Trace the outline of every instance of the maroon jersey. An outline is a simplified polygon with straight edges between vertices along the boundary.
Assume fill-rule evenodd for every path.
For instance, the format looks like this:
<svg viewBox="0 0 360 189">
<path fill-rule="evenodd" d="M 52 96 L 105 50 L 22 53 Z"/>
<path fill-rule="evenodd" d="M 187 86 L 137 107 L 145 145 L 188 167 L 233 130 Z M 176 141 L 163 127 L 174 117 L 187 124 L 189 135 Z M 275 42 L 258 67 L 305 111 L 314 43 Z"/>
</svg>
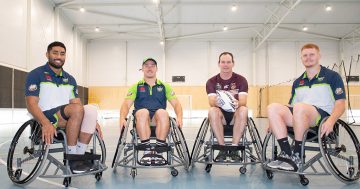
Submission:
<svg viewBox="0 0 360 189">
<path fill-rule="evenodd" d="M 214 95 L 216 95 L 216 91 L 219 90 L 223 90 L 228 91 L 238 100 L 239 100 L 238 96 L 239 94 L 243 94 L 247 95 L 248 91 L 248 84 L 246 79 L 242 76 L 233 72 L 231 78 L 227 80 L 223 80 L 220 76 L 220 74 L 218 74 L 209 79 L 206 84 L 206 89 L 207 93 L 209 96 Z"/>
</svg>

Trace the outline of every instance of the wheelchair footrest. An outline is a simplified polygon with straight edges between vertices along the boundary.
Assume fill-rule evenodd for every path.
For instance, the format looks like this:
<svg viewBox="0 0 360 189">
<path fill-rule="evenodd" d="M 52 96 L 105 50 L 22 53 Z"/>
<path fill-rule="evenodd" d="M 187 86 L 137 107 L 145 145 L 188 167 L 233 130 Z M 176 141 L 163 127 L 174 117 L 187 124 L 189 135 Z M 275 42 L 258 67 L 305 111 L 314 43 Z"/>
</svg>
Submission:
<svg viewBox="0 0 360 189">
<path fill-rule="evenodd" d="M 135 146 L 135 149 L 139 151 L 155 151 L 159 153 L 161 153 L 171 151 L 171 147 L 169 146 L 156 146 L 142 145 L 139 145 Z"/>
<path fill-rule="evenodd" d="M 139 162 L 138 160 L 138 164 L 145 166 L 162 166 L 168 164 L 168 161 L 163 158 L 163 156 L 156 154 L 147 154 L 143 156 Z"/>
<path fill-rule="evenodd" d="M 216 145 L 212 145 L 212 149 L 215 150 L 220 150 L 225 151 L 227 150 L 232 151 L 236 151 L 245 150 L 245 146 L 238 146 L 226 145 L 222 145 L 214 144 Z"/>
<path fill-rule="evenodd" d="M 65 160 L 78 161 L 95 160 L 100 160 L 101 156 L 102 155 L 94 154 L 86 153 L 82 155 L 76 154 L 64 154 L 64 158 Z"/>
</svg>

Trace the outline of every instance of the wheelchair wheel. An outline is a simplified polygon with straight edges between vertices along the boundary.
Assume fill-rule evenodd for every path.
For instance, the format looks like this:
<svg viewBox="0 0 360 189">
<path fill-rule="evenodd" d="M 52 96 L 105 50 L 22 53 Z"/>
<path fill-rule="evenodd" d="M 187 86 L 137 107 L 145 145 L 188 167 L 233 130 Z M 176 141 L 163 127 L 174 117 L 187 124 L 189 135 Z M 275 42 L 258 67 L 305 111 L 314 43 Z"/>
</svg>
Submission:
<svg viewBox="0 0 360 189">
<path fill-rule="evenodd" d="M 41 126 L 34 120 L 29 120 L 22 125 L 16 133 L 11 143 L 8 154 L 7 163 L 7 170 L 9 177 L 13 183 L 23 186 L 28 184 L 37 178 L 40 172 L 46 161 L 45 160 L 48 153 L 49 147 L 42 142 Z"/>
<path fill-rule="evenodd" d="M 126 144 L 126 137 L 128 130 L 129 126 L 127 124 L 127 126 L 122 128 L 121 132 L 116 149 L 112 163 L 112 168 L 116 168 L 117 166 L 118 161 L 121 160 L 121 157 Z M 114 170 L 115 172 L 115 169 Z"/>
<path fill-rule="evenodd" d="M 175 122 L 176 121 L 171 118 L 172 119 L 171 122 L 172 126 L 171 127 L 172 131 L 171 132 L 171 136 L 173 140 L 176 150 L 180 158 L 183 162 L 182 162 L 184 166 L 185 170 L 188 170 L 190 165 L 190 161 L 191 161 L 187 144 L 184 136 L 182 132 L 178 126 L 176 126 Z"/>
<path fill-rule="evenodd" d="M 198 159 L 198 157 L 201 151 L 202 147 L 203 143 L 204 145 L 205 136 L 206 136 L 209 124 L 209 122 L 208 118 L 205 118 L 203 121 L 199 130 L 196 137 L 191 154 L 191 165 L 194 166 L 194 164 Z"/>
<path fill-rule="evenodd" d="M 248 128 L 252 141 L 253 144 L 259 161 L 261 161 L 262 153 L 262 149 L 263 145 L 262 142 L 258 129 L 256 127 L 254 122 L 252 118 L 249 118 L 248 121 Z"/>
<path fill-rule="evenodd" d="M 275 158 L 277 154 L 277 147 L 274 138 L 274 136 L 270 132 L 265 136 L 264 141 L 262 147 L 262 154 L 261 158 L 263 165 L 264 166 Z"/>
<path fill-rule="evenodd" d="M 327 136 L 321 138 L 320 133 L 318 138 L 320 146 L 320 150 L 326 164 L 332 174 L 339 180 L 345 183 L 350 183 L 354 182 L 358 180 L 360 176 L 360 149 L 359 142 L 356 136 L 350 127 L 342 120 L 338 120 L 335 125 L 333 131 Z M 326 117 L 319 126 L 319 134 L 320 132 L 323 124 L 327 119 Z"/>
</svg>

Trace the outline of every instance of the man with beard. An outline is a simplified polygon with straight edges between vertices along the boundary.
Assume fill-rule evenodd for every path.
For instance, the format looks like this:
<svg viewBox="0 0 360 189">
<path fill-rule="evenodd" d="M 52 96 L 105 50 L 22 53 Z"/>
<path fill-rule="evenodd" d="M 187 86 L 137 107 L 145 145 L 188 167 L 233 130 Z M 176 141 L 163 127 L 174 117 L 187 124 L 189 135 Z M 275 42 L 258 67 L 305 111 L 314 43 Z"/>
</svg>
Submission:
<svg viewBox="0 0 360 189">
<path fill-rule="evenodd" d="M 120 129 L 126 126 L 126 117 L 132 104 L 134 103 L 134 109 L 133 113 L 136 123 L 136 130 L 141 142 L 139 145 L 144 149 L 144 155 L 139 162 L 144 165 L 149 165 L 153 161 L 157 164 L 164 164 L 165 161 L 160 152 L 156 154 L 159 148 L 167 147 L 166 139 L 170 128 L 169 115 L 166 109 L 167 102 L 168 100 L 175 110 L 177 125 L 182 128 L 182 108 L 173 90 L 170 85 L 157 79 L 156 75 L 157 69 L 157 62 L 152 58 L 146 58 L 142 64 L 142 69 L 144 76 L 142 80 L 131 86 L 125 99 L 121 107 L 120 114 Z M 152 122 L 156 127 L 156 145 L 155 150 L 152 150 L 150 144 L 150 138 L 151 132 L 150 125 Z"/>
<path fill-rule="evenodd" d="M 33 70 L 28 74 L 25 88 L 25 92 L 27 108 L 34 118 L 39 122 L 42 127 L 42 140 L 48 145 L 52 143 L 54 136 L 58 136 L 56 130 L 59 127 L 65 129 L 68 148 L 67 153 L 78 159 L 84 158 L 85 152 L 96 128 L 102 138 L 102 136 L 99 124 L 97 122 L 97 111 L 96 107 L 89 105 L 83 106 L 78 96 L 76 80 L 68 73 L 63 70 L 63 66 L 65 62 L 66 54 L 66 46 L 62 43 L 56 41 L 48 45 L 46 55 L 48 62 L 44 65 Z M 75 173 L 82 173 L 91 170 L 92 165 L 87 161 L 69 161 L 70 169 Z"/>
</svg>

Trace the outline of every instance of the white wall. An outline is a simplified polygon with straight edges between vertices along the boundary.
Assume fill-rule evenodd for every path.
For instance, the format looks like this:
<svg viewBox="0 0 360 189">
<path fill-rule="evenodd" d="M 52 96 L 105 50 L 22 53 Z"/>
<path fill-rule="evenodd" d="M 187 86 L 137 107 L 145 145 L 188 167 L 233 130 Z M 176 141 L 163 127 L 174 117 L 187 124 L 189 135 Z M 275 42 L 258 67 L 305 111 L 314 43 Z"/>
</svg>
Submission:
<svg viewBox="0 0 360 189">
<path fill-rule="evenodd" d="M 73 29 L 73 25 L 60 9 L 58 15 L 54 10 L 54 5 L 51 1 L 45 0 L 38 0 L 34 1 L 26 0 L 14 0 L 8 1 L 4 0 L 0 0 L 0 51 L 0 65 L 25 71 L 30 71 L 35 68 L 44 64 L 47 60 L 45 56 L 47 45 L 55 40 L 64 42 L 67 48 L 67 57 L 64 69 L 75 77 L 79 85 L 87 86 L 85 77 L 87 69 L 86 64 L 86 47 L 84 41 L 81 37 L 80 33 Z M 1 124 L 23 121 L 19 116 L 20 115 L 25 119 L 29 119 L 27 118 L 25 109 L 18 110 L 14 109 L 1 109 Z M 20 114 L 19 110 L 25 112 Z"/>
</svg>

